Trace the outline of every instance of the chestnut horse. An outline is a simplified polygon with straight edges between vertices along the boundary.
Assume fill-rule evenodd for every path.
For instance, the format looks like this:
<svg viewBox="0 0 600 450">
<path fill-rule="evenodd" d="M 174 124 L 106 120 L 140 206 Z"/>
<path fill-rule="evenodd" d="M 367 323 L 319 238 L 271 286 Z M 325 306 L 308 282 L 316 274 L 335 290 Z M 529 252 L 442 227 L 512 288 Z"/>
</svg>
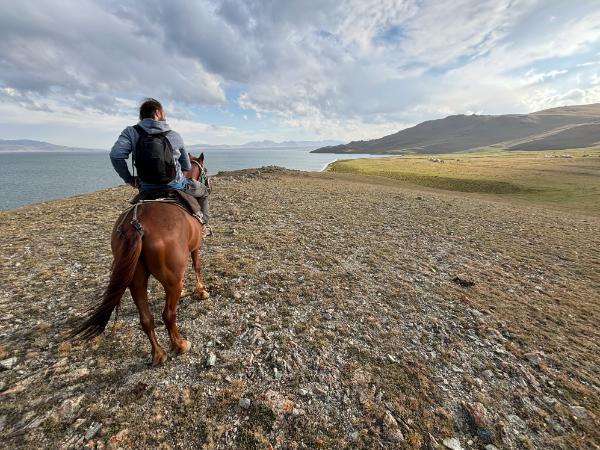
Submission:
<svg viewBox="0 0 600 450">
<path fill-rule="evenodd" d="M 103 295 L 102 302 L 91 313 L 90 317 L 71 333 L 71 337 L 79 336 L 86 340 L 98 336 L 104 331 L 114 309 L 118 307 L 124 292 L 128 288 L 139 312 L 141 325 L 151 343 L 152 365 L 159 365 L 167 359 L 167 354 L 157 341 L 154 320 L 149 307 L 147 291 L 149 275 L 153 275 L 163 286 L 166 294 L 165 305 L 162 315 L 171 343 L 171 349 L 178 354 L 184 353 L 190 349 L 191 343 L 181 336 L 176 325 L 176 308 L 183 290 L 185 269 L 190 255 L 192 260 L 196 281 L 194 293 L 202 299 L 208 298 L 209 294 L 201 277 L 200 256 L 200 249 L 202 241 L 202 226 L 198 220 L 175 204 L 156 202 L 140 204 L 137 208 L 137 213 L 131 208 L 122 213 L 116 222 L 112 232 L 111 245 L 114 259 L 109 283 Z M 192 170 L 187 173 L 188 178 L 198 180 L 204 168 L 204 154 L 197 158 L 190 155 Z M 143 234 L 136 226 L 143 225 Z"/>
</svg>

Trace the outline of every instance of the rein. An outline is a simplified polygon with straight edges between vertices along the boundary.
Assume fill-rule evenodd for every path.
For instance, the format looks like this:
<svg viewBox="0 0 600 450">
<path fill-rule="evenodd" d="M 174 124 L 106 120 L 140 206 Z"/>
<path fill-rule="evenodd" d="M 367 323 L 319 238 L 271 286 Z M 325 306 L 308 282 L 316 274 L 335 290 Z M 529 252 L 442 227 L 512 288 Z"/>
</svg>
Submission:
<svg viewBox="0 0 600 450">
<path fill-rule="evenodd" d="M 198 181 L 202 182 L 202 176 L 205 172 L 205 168 L 204 165 L 195 160 L 191 160 L 191 163 L 196 165 L 199 169 L 199 172 Z M 208 182 L 208 177 L 205 173 L 205 183 Z"/>
</svg>

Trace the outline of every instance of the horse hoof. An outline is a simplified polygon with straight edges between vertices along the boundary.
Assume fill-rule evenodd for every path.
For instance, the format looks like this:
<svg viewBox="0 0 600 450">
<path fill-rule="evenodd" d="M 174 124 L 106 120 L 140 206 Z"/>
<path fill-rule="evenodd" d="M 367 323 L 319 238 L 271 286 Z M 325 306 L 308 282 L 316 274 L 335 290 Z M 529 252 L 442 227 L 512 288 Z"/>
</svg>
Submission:
<svg viewBox="0 0 600 450">
<path fill-rule="evenodd" d="M 164 363 L 167 359 L 168 358 L 166 353 L 163 350 L 163 352 L 153 356 L 152 362 L 152 366 L 155 367 L 156 367 Z"/>
<path fill-rule="evenodd" d="M 205 300 L 209 298 L 210 296 L 209 292 L 205 290 L 198 290 L 194 293 L 202 300 Z"/>
<path fill-rule="evenodd" d="M 182 343 L 178 346 L 174 346 L 174 350 L 177 354 L 181 354 L 185 353 L 190 350 L 191 346 L 191 344 L 190 342 L 186 340 L 182 340 Z"/>
</svg>

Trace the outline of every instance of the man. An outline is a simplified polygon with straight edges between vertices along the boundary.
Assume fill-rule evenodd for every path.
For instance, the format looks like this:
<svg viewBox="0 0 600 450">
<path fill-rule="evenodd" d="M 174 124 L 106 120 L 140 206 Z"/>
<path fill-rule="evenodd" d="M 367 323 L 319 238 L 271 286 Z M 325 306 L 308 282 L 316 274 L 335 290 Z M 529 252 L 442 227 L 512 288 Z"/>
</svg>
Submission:
<svg viewBox="0 0 600 450">
<path fill-rule="evenodd" d="M 152 189 L 169 188 L 181 190 L 197 198 L 200 204 L 205 224 L 203 228 L 203 235 L 208 236 L 213 233 L 208 225 L 208 188 L 202 183 L 186 177 L 191 169 L 191 164 L 181 136 L 176 132 L 171 130 L 166 122 L 164 110 L 160 102 L 148 97 L 141 105 L 139 111 L 140 120 L 136 126 L 129 126 L 124 129 L 111 149 L 110 158 L 114 169 L 125 182 L 133 187 L 137 187 L 140 191 Z M 142 180 L 144 177 L 134 177 L 130 172 L 126 161 L 138 145 L 139 141 L 148 136 L 158 136 L 166 138 L 165 144 L 172 154 L 171 168 L 174 164 L 174 169 L 166 178 L 162 178 L 164 182 L 155 183 Z"/>
</svg>

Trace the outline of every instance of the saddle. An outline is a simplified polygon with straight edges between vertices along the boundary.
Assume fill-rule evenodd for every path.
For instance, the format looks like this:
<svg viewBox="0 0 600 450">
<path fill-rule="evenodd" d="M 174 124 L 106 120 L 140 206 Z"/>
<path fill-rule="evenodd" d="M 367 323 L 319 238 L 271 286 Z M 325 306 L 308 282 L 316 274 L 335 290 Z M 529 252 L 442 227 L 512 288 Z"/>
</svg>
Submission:
<svg viewBox="0 0 600 450">
<path fill-rule="evenodd" d="M 180 207 L 200 221 L 201 224 L 204 224 L 204 220 L 199 203 L 195 197 L 180 190 L 174 189 L 152 189 L 139 192 L 129 203 L 133 205 L 151 202 L 156 202 L 173 203 Z"/>
</svg>

